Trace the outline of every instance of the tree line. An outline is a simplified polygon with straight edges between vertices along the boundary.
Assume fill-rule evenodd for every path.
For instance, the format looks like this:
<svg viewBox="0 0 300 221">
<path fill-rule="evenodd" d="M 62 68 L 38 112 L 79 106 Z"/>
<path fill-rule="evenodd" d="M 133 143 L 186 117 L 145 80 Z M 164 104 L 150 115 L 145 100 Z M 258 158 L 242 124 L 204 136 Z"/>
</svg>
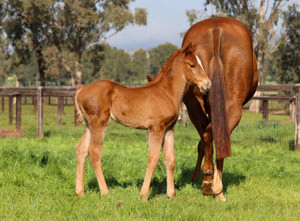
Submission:
<svg viewBox="0 0 300 221">
<path fill-rule="evenodd" d="M 124 50 L 109 46 L 106 41 L 129 25 L 147 25 L 147 9 L 137 8 L 132 11 L 129 7 L 131 0 L 46 0 L 42 1 L 22 0 L 1 0 L 0 5 L 0 84 L 4 84 L 8 76 L 18 81 L 22 85 L 52 85 L 70 85 L 74 86 L 100 79 L 111 79 L 118 82 L 139 84 L 144 82 L 146 74 L 155 75 L 164 62 L 177 47 L 168 43 L 146 50 L 142 48 L 132 53 L 128 53 Z M 200 20 L 211 17 L 204 12 L 210 7 L 215 9 L 215 16 L 228 16 L 236 18 L 247 26 L 253 36 L 255 51 L 257 57 L 260 79 L 260 83 L 270 82 L 283 83 L 300 83 L 300 19 L 299 6 L 282 0 L 262 0 L 258 1 L 250 0 L 207 0 L 199 1 L 202 5 L 201 9 L 185 11 L 191 25 Z"/>
</svg>

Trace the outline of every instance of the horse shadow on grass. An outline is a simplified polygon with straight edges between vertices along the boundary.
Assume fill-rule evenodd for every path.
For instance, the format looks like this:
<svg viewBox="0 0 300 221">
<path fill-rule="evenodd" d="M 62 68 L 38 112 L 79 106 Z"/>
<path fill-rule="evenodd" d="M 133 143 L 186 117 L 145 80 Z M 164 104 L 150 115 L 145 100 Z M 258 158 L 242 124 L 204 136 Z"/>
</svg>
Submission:
<svg viewBox="0 0 300 221">
<path fill-rule="evenodd" d="M 142 188 L 141 187 L 143 183 L 143 179 L 134 179 L 133 177 L 132 181 L 126 182 L 119 182 L 114 176 L 110 176 L 110 177 L 105 178 L 108 189 L 112 189 L 116 187 L 126 188 L 130 186 L 136 186 L 140 188 Z M 96 177 L 93 178 L 88 181 L 87 188 L 87 190 L 93 192 L 100 192 L 98 183 Z"/>
<path fill-rule="evenodd" d="M 192 174 L 194 170 L 194 167 L 186 167 L 184 168 L 183 168 L 179 177 L 175 182 L 175 186 L 176 190 L 179 190 L 189 184 L 192 184 L 193 188 L 195 188 L 201 190 L 202 183 L 204 176 L 203 172 L 201 170 L 201 176 L 199 180 L 195 182 L 192 182 Z M 227 193 L 227 191 L 228 187 L 233 186 L 239 186 L 240 184 L 245 182 L 246 178 L 245 174 L 228 172 L 223 172 L 223 176 L 222 180 L 223 186 L 223 193 Z"/>
<path fill-rule="evenodd" d="M 178 191 L 186 186 L 191 184 L 193 188 L 201 190 L 201 187 L 204 175 L 201 171 L 201 178 L 196 182 L 192 183 L 192 174 L 195 169 L 191 167 L 187 168 L 187 167 L 182 169 L 180 174 L 175 180 L 175 190 Z M 149 199 L 155 198 L 160 195 L 165 195 L 167 187 L 166 176 L 160 177 L 153 176 L 151 181 Z M 233 186 L 237 186 L 245 182 L 246 176 L 240 173 L 224 172 L 222 181 L 223 185 L 223 193 L 227 193 L 228 187 Z M 119 182 L 115 177 L 111 176 L 106 178 L 106 182 L 109 189 L 117 187 L 126 188 L 130 186 L 135 186 L 141 189 L 144 179 L 137 179 L 133 178 L 132 181 L 126 182 Z M 94 192 L 100 192 L 96 177 L 93 178 L 88 181 L 88 190 Z"/>
</svg>

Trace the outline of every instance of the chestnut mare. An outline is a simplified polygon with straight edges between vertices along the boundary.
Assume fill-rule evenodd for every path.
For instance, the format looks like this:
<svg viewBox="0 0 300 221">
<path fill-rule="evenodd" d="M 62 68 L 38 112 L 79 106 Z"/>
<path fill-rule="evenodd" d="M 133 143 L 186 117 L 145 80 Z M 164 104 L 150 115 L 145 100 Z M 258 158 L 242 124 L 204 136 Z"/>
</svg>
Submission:
<svg viewBox="0 0 300 221">
<path fill-rule="evenodd" d="M 164 164 L 165 162 L 167 177 L 167 197 L 175 197 L 174 176 L 175 161 L 174 146 L 174 133 L 173 129 L 176 123 L 180 110 L 180 105 L 186 85 L 187 80 L 198 87 L 197 88 L 205 94 L 209 89 L 211 85 L 210 80 L 200 65 L 201 61 L 194 55 L 192 48 L 188 46 L 184 49 L 180 49 L 174 52 L 167 62 L 163 66 L 158 74 L 152 81 L 145 85 L 140 87 L 132 88 L 124 86 L 112 81 L 106 80 L 102 80 L 79 87 L 74 94 L 74 99 L 76 114 L 76 118 L 78 122 L 86 121 L 86 127 L 83 135 L 77 146 L 77 167 L 76 190 L 77 195 L 84 195 L 84 168 L 87 156 L 89 156 L 97 178 L 101 194 L 102 195 L 108 194 L 108 188 L 103 174 L 101 165 L 102 147 L 105 131 L 111 118 L 124 125 L 132 128 L 147 129 L 149 133 L 149 145 L 148 166 L 143 184 L 140 193 L 142 199 L 147 200 L 152 176 L 159 160 L 161 146 L 163 146 Z"/>
<path fill-rule="evenodd" d="M 216 195 L 217 199 L 225 201 L 226 199 L 223 194 L 222 175 L 224 159 L 231 155 L 231 149 L 230 136 L 233 130 L 238 124 L 242 115 L 242 106 L 247 103 L 256 91 L 258 80 L 258 75 L 256 57 L 254 52 L 250 33 L 246 27 L 241 23 L 234 19 L 226 17 L 215 17 L 200 22 L 192 26 L 187 32 L 184 38 L 182 45 L 184 47 L 191 44 L 194 46 L 194 52 L 201 60 L 205 71 L 212 83 L 212 86 L 208 95 L 201 93 L 195 86 L 190 86 L 186 91 L 183 100 L 186 106 L 191 120 L 200 135 L 201 139 L 198 145 L 198 160 L 192 176 L 193 181 L 199 180 L 200 176 L 202 160 L 205 155 L 204 164 L 202 168 L 204 174 L 204 178 L 201 189 L 204 194 L 209 195 Z M 212 143 L 213 139 L 215 144 L 216 158 L 216 165 L 214 169 L 213 165 L 213 148 Z"/>
</svg>

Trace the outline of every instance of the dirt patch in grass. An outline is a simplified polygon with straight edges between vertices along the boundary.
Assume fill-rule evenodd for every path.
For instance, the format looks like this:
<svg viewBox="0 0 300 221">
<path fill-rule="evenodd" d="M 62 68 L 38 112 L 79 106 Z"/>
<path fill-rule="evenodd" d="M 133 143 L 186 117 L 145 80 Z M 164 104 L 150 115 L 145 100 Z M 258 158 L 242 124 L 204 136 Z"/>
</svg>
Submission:
<svg viewBox="0 0 300 221">
<path fill-rule="evenodd" d="M 0 139 L 11 138 L 16 138 L 20 136 L 20 131 L 19 131 L 15 129 L 0 129 Z"/>
</svg>

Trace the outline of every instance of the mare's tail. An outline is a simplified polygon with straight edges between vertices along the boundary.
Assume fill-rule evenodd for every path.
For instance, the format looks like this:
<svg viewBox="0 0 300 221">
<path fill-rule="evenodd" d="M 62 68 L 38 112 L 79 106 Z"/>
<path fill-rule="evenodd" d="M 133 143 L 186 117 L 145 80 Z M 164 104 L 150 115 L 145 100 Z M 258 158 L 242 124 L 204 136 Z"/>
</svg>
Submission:
<svg viewBox="0 0 300 221">
<path fill-rule="evenodd" d="M 78 98 L 77 100 L 79 92 L 82 90 L 82 86 L 81 86 L 77 88 L 75 92 L 73 97 L 75 110 L 75 125 L 77 126 L 81 125 L 84 119 L 84 116 L 80 108 L 78 102 Z"/>
<path fill-rule="evenodd" d="M 221 43 L 222 33 L 220 29 L 215 29 L 212 33 L 212 42 L 213 56 L 210 62 L 210 74 L 212 77 L 212 87 L 209 93 L 209 99 L 211 110 L 212 133 L 215 145 L 216 155 L 217 159 L 223 158 L 227 157 L 231 155 L 231 148 L 229 128 L 229 123 L 227 110 L 226 105 L 226 93 L 224 79 L 223 68 L 223 64 L 220 58 Z"/>
</svg>

